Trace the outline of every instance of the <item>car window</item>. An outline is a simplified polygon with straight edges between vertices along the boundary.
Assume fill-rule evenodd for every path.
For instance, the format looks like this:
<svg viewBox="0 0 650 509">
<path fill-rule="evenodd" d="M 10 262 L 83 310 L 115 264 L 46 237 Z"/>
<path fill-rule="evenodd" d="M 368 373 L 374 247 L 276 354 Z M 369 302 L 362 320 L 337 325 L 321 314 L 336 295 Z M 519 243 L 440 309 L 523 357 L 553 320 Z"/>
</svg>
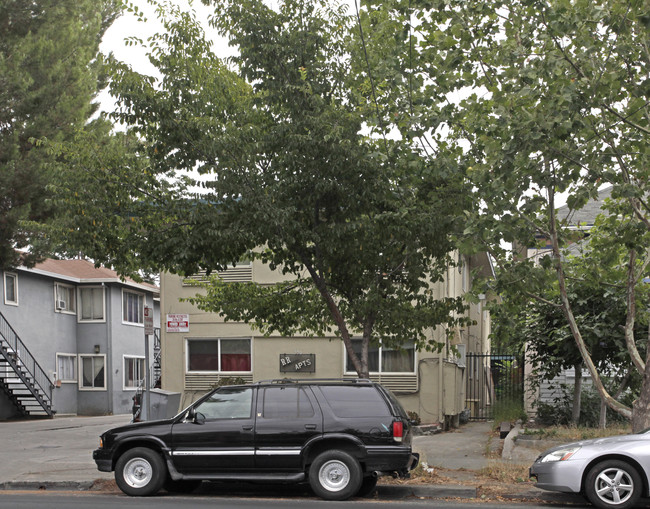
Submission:
<svg viewBox="0 0 650 509">
<path fill-rule="evenodd" d="M 346 418 L 363 417 L 389 417 L 391 416 L 387 403 L 375 387 L 369 386 L 336 386 L 321 386 L 320 388 L 334 414 L 338 417 Z"/>
<path fill-rule="evenodd" d="M 251 417 L 252 399 L 252 388 L 223 388 L 214 393 L 201 403 L 195 407 L 196 412 L 203 414 L 207 420 L 216 419 L 242 419 Z"/>
<path fill-rule="evenodd" d="M 263 389 L 263 408 L 262 412 L 265 419 L 291 419 L 309 417 L 314 416 L 314 409 L 307 394 L 303 388 L 293 387 L 271 387 Z"/>
</svg>

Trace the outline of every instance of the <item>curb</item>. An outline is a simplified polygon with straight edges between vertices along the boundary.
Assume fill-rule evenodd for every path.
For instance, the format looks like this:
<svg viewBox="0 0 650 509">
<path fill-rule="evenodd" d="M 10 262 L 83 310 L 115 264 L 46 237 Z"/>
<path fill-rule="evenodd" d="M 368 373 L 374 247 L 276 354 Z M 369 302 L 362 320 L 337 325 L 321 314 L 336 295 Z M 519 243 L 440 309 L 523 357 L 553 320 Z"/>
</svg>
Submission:
<svg viewBox="0 0 650 509">
<path fill-rule="evenodd" d="M 89 491 L 95 483 L 95 481 L 21 481 L 9 481 L 7 482 L 0 483 L 0 490 L 51 490 L 74 491 Z"/>
<path fill-rule="evenodd" d="M 424 485 L 418 486 L 402 485 L 398 486 L 390 485 L 379 485 L 376 490 L 377 498 L 384 499 L 424 498 L 477 498 L 477 488 L 473 486 L 451 485 Z"/>
</svg>

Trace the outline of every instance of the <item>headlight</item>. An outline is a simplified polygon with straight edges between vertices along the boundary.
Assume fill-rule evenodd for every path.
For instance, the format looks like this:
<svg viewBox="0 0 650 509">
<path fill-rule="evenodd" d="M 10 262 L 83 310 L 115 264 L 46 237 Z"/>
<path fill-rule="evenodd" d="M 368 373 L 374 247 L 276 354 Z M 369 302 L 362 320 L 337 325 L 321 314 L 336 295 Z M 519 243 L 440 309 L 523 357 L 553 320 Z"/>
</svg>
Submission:
<svg viewBox="0 0 650 509">
<path fill-rule="evenodd" d="M 574 446 L 558 449 L 543 456 L 540 461 L 541 463 L 550 462 L 563 461 L 567 460 L 575 454 L 580 448 L 580 446 Z"/>
<path fill-rule="evenodd" d="M 103 443 L 103 439 L 104 438 L 100 437 L 99 444 L 99 448 L 102 449 L 104 444 Z"/>
</svg>

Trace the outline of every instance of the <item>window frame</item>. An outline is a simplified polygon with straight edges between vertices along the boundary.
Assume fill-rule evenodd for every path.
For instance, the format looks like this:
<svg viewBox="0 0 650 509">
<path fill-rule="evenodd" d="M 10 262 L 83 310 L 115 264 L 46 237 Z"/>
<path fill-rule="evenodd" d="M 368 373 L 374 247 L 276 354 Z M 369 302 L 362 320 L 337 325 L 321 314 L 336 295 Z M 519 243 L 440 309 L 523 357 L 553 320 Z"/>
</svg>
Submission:
<svg viewBox="0 0 650 509">
<path fill-rule="evenodd" d="M 142 382 L 146 376 L 145 356 L 135 355 L 126 355 L 126 353 L 123 357 L 123 374 L 122 378 L 123 388 L 124 391 L 136 391 L 140 385 L 141 380 Z M 127 360 L 130 361 L 135 361 L 133 360 L 141 361 L 142 373 L 141 371 L 142 378 L 138 380 L 136 385 L 132 386 L 128 386 L 126 383 L 127 365 L 126 366 Z"/>
<path fill-rule="evenodd" d="M 18 281 L 18 274 L 14 272 L 3 271 L 3 285 L 4 301 L 5 305 L 18 306 L 19 304 Z M 14 300 L 9 300 L 7 291 L 8 287 L 7 282 L 8 278 L 13 280 Z"/>
<path fill-rule="evenodd" d="M 79 354 L 78 357 L 78 376 L 77 374 L 79 380 L 78 385 L 80 391 L 101 392 L 108 391 L 107 378 L 106 354 Z M 103 387 L 89 387 L 83 386 L 83 358 L 103 358 L 103 376 L 104 380 L 103 383 Z M 93 377 L 93 380 L 97 377 Z"/>
<path fill-rule="evenodd" d="M 144 327 L 144 308 L 146 304 L 146 296 L 144 293 L 135 291 L 129 289 L 123 288 L 122 291 L 121 311 L 122 323 L 124 325 L 129 325 L 133 326 Z M 127 294 L 138 296 L 139 300 L 138 310 L 138 314 L 141 321 L 138 322 L 128 321 L 128 317 L 129 316 L 125 317 L 125 299 Z"/>
<path fill-rule="evenodd" d="M 54 296 L 55 312 L 60 313 L 73 315 L 77 315 L 77 303 L 76 286 L 59 282 L 55 282 L 54 287 Z M 63 301 L 66 302 L 66 307 L 64 308 L 59 307 L 59 289 L 65 289 L 68 299 Z M 72 300 L 72 308 L 71 305 L 70 300 Z"/>
<path fill-rule="evenodd" d="M 413 341 L 413 371 L 383 371 L 383 346 L 376 347 L 378 351 L 378 363 L 379 371 L 369 371 L 369 375 L 417 375 L 417 370 L 418 352 Z M 344 374 L 346 375 L 357 374 L 353 366 L 348 366 L 348 354 L 344 344 L 343 347 L 343 356 Z M 386 348 L 387 351 L 394 351 L 398 349 Z M 358 341 L 362 338 L 353 338 L 352 341 Z M 370 349 L 374 348 L 371 344 Z"/>
<path fill-rule="evenodd" d="M 185 339 L 185 374 L 235 374 L 239 375 L 244 374 L 249 374 L 253 373 L 253 337 L 216 337 L 202 338 L 190 337 Z M 249 346 L 250 370 L 246 371 L 225 371 L 221 369 L 222 365 L 222 361 L 221 357 L 222 353 L 221 344 L 222 341 L 238 341 L 247 340 Z M 209 341 L 218 343 L 217 356 L 218 366 L 218 370 L 190 370 L 190 342 L 211 342 Z"/>
<path fill-rule="evenodd" d="M 56 379 L 63 384 L 74 384 L 78 383 L 79 376 L 78 375 L 78 354 L 70 353 L 56 352 Z M 74 377 L 71 379 L 66 378 L 66 379 L 61 378 L 61 372 L 59 362 L 59 358 L 72 358 L 73 364 Z"/>
<path fill-rule="evenodd" d="M 79 323 L 106 323 L 106 290 L 104 286 L 96 285 L 92 285 L 90 286 L 81 286 L 77 288 L 77 304 L 78 312 L 77 310 L 78 320 Z M 83 290 L 97 290 L 97 289 L 101 290 L 102 300 L 101 307 L 102 305 L 102 318 L 83 319 L 83 300 L 82 296 Z"/>
</svg>

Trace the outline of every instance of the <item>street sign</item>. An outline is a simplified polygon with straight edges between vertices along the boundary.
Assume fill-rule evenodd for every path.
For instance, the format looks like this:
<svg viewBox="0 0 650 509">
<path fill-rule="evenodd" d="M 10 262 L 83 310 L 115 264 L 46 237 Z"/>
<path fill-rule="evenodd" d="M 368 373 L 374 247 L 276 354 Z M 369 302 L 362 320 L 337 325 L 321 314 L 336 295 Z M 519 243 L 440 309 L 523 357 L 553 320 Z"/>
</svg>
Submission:
<svg viewBox="0 0 650 509">
<path fill-rule="evenodd" d="M 144 319 L 145 335 L 153 335 L 154 333 L 153 309 L 145 306 L 144 309 Z"/>
<path fill-rule="evenodd" d="M 166 332 L 189 332 L 189 314 L 167 314 Z"/>
</svg>

